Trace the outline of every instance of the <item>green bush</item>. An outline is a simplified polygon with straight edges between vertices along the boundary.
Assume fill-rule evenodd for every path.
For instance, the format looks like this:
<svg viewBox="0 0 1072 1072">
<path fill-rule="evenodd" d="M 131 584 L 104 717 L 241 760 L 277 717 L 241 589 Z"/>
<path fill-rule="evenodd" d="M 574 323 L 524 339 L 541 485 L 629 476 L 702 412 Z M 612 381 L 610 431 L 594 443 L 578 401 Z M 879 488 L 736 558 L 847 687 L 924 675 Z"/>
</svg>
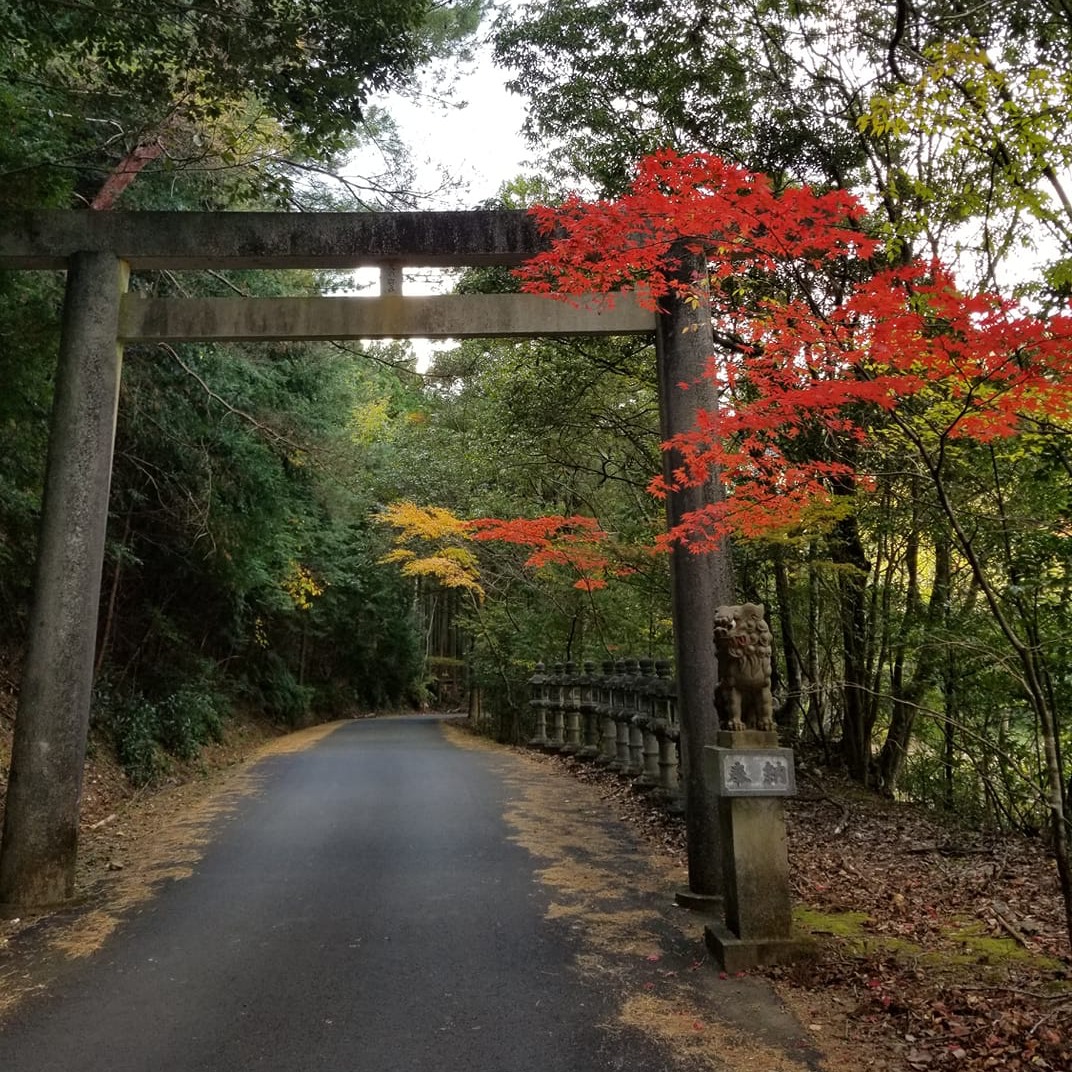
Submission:
<svg viewBox="0 0 1072 1072">
<path fill-rule="evenodd" d="M 167 770 L 167 758 L 157 738 L 158 708 L 138 693 L 121 697 L 108 693 L 100 719 L 112 739 L 118 759 L 131 783 L 136 786 L 148 785 L 162 776 Z"/>
<path fill-rule="evenodd" d="M 112 743 L 116 756 L 132 784 L 142 786 L 152 783 L 167 773 L 170 755 L 185 761 L 194 760 L 205 743 L 221 740 L 228 703 L 206 676 L 192 682 L 182 684 L 159 700 L 149 698 L 139 690 L 119 691 L 106 678 L 96 685 L 93 709 L 93 722 Z"/>
<path fill-rule="evenodd" d="M 310 712 L 315 690 L 298 682 L 281 657 L 269 651 L 258 663 L 249 682 L 250 698 L 271 717 L 291 727 L 301 725 Z"/>
<path fill-rule="evenodd" d="M 194 759 L 202 747 L 212 741 L 219 742 L 222 738 L 225 709 L 218 694 L 207 686 L 206 681 L 181 686 L 157 706 L 157 734 L 159 742 L 167 752 L 184 760 Z"/>
</svg>

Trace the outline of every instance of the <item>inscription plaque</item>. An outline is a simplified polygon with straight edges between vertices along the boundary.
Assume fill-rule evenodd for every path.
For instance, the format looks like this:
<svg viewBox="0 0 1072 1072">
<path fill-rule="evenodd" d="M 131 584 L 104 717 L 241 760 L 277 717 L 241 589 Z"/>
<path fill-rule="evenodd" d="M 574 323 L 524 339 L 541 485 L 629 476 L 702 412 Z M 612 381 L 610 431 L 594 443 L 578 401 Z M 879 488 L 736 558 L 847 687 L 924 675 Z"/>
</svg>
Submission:
<svg viewBox="0 0 1072 1072">
<path fill-rule="evenodd" d="M 773 748 L 749 749 L 716 747 L 709 750 L 715 754 L 717 775 L 715 788 L 718 795 L 726 797 L 763 796 L 790 796 L 795 794 L 796 786 L 792 750 L 787 748 Z"/>
</svg>

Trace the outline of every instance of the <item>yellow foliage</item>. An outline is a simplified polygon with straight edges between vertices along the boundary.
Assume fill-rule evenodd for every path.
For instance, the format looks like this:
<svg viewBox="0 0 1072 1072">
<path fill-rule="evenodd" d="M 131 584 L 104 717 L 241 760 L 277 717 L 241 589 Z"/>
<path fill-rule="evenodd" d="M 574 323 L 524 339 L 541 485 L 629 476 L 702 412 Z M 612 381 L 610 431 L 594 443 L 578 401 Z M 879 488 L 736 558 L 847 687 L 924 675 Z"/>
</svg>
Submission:
<svg viewBox="0 0 1072 1072">
<path fill-rule="evenodd" d="M 402 575 L 418 577 L 424 576 L 434 578 L 442 587 L 468 589 L 480 595 L 484 594 L 483 588 L 471 573 L 458 565 L 455 561 L 443 555 L 433 555 L 422 558 L 414 558 L 402 567 Z"/>
<path fill-rule="evenodd" d="M 871 98 L 867 112 L 856 121 L 859 129 L 876 135 L 925 137 L 931 147 L 928 172 L 914 179 L 904 173 L 897 178 L 898 185 L 910 184 L 911 192 L 923 205 L 922 213 L 933 218 L 940 195 L 954 220 L 993 213 L 995 206 L 1024 210 L 1044 220 L 1057 210 L 1048 191 L 1047 177 L 1054 172 L 1063 174 L 1072 164 L 1072 73 L 1066 66 L 1022 65 L 1000 54 L 991 55 L 972 38 L 930 44 L 922 53 L 925 64 L 918 80 Z M 955 189 L 946 190 L 956 176 Z"/>
<path fill-rule="evenodd" d="M 351 439 L 355 444 L 366 446 L 380 438 L 390 421 L 388 399 L 377 399 L 354 406 L 351 411 Z"/>
<path fill-rule="evenodd" d="M 313 599 L 323 594 L 324 589 L 316 580 L 309 569 L 292 559 L 288 564 L 288 572 L 280 582 L 280 585 L 291 599 L 296 608 L 302 610 L 311 610 Z"/>
<path fill-rule="evenodd" d="M 416 539 L 433 540 L 452 538 L 469 539 L 470 523 L 459 518 L 448 509 L 432 506 L 423 508 L 405 499 L 384 507 L 375 517 L 378 522 L 390 525 L 400 531 L 395 543 L 406 544 Z"/>
<path fill-rule="evenodd" d="M 444 508 L 431 506 L 425 508 L 404 500 L 386 506 L 374 518 L 378 523 L 390 525 L 397 530 L 394 548 L 381 557 L 380 562 L 399 565 L 404 576 L 432 578 L 445 587 L 469 590 L 481 598 L 485 592 L 479 582 L 478 557 L 464 544 L 471 540 L 471 524 Z"/>
<path fill-rule="evenodd" d="M 457 564 L 461 568 L 466 569 L 470 569 L 475 571 L 478 565 L 478 561 L 474 553 L 470 551 L 466 548 L 454 546 L 448 546 L 441 549 L 441 555 Z"/>
</svg>

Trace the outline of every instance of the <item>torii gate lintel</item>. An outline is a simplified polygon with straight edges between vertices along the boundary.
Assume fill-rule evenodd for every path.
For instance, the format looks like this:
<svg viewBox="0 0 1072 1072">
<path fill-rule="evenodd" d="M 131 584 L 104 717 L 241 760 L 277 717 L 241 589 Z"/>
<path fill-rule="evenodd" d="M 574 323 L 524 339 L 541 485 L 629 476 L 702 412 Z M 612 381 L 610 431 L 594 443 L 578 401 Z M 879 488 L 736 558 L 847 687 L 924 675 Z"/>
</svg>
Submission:
<svg viewBox="0 0 1072 1072">
<path fill-rule="evenodd" d="M 283 213 L 257 212 L 111 212 L 38 210 L 7 214 L 0 218 L 0 267 L 24 269 L 65 269 L 69 257 L 78 252 L 110 252 L 127 262 L 132 269 L 343 269 L 383 265 L 454 268 L 519 265 L 548 244 L 527 212 L 511 210 L 485 210 L 437 212 Z"/>
</svg>

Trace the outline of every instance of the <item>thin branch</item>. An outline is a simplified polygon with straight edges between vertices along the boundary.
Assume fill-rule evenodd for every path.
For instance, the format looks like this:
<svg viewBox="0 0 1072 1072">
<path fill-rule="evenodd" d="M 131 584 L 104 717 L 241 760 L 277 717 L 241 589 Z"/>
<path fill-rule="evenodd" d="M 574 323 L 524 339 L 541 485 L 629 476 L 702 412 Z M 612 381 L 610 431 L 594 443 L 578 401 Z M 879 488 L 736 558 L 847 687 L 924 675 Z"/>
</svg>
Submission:
<svg viewBox="0 0 1072 1072">
<path fill-rule="evenodd" d="M 159 348 L 167 352 L 185 372 L 200 385 L 207 395 L 232 414 L 240 418 L 258 430 L 267 438 L 275 442 L 286 446 L 295 451 L 306 452 L 306 448 L 258 421 L 250 414 L 235 407 L 211 388 L 181 357 L 175 349 L 166 343 L 158 343 Z"/>
<path fill-rule="evenodd" d="M 354 357 L 365 359 L 389 369 L 396 373 L 404 374 L 424 382 L 437 382 L 439 377 L 431 373 L 422 373 L 401 362 L 393 362 L 370 351 L 356 349 L 336 341 L 332 341 L 330 345 L 335 349 Z"/>
<path fill-rule="evenodd" d="M 901 70 L 897 55 L 897 51 L 903 39 L 906 29 L 909 10 L 908 0 L 896 0 L 896 14 L 894 32 L 889 44 L 887 54 L 887 60 L 890 70 L 900 83 L 908 85 L 908 80 Z"/>
</svg>

